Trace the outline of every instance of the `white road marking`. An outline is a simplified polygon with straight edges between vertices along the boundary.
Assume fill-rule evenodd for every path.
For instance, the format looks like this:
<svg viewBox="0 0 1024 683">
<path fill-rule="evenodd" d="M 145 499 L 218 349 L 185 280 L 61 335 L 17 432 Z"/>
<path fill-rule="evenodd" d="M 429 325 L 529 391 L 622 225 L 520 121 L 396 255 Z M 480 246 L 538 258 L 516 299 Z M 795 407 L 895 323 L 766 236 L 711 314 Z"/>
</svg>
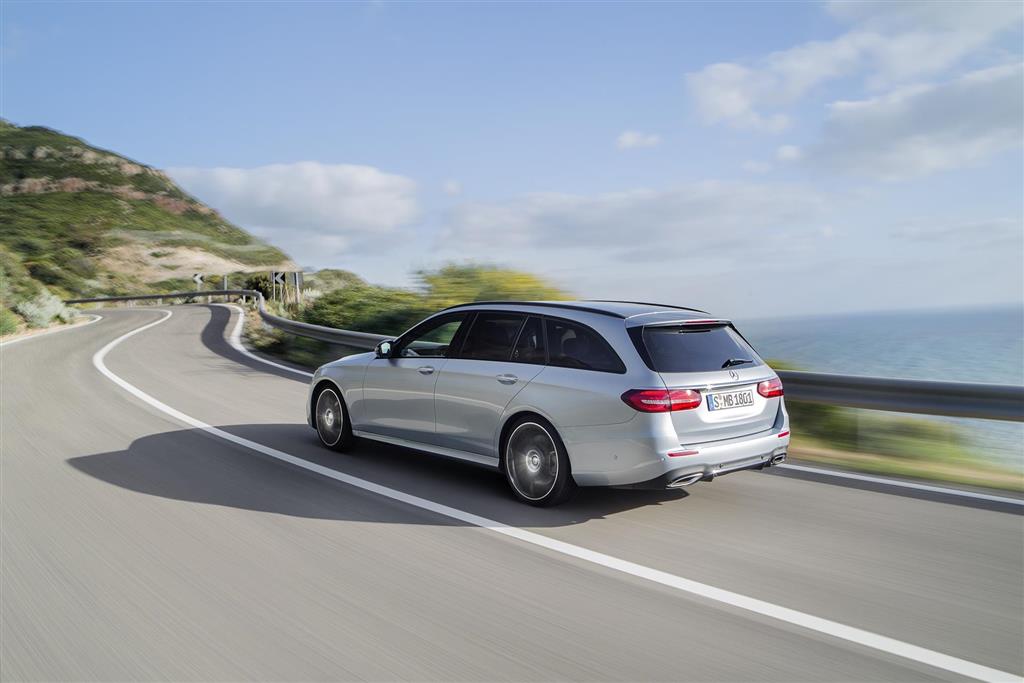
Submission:
<svg viewBox="0 0 1024 683">
<path fill-rule="evenodd" d="M 268 360 L 257 355 L 248 350 L 242 343 L 241 338 L 243 327 L 245 320 L 245 312 L 241 307 L 231 304 L 215 304 L 223 307 L 235 310 L 239 314 L 236 323 L 227 339 L 230 346 L 247 357 L 259 362 L 308 378 L 312 378 L 313 373 L 291 367 Z"/>
<path fill-rule="evenodd" d="M 99 315 L 87 314 L 90 319 L 86 322 L 59 327 L 43 331 L 38 333 L 12 339 L 6 341 L 0 342 L 0 347 L 4 347 L 32 339 L 43 337 L 52 334 L 80 328 L 84 327 L 99 321 L 103 318 Z"/>
<path fill-rule="evenodd" d="M 1020 506 L 1024 506 L 1024 499 L 1006 497 L 916 483 L 883 477 L 879 477 L 841 471 L 784 463 L 775 467 L 829 476 L 881 484 L 954 496 L 964 497 L 996 502 Z"/>
<path fill-rule="evenodd" d="M 171 311 L 163 311 L 164 317 L 118 337 L 99 350 L 93 357 L 93 364 L 104 376 L 143 402 L 185 424 L 224 440 L 336 481 L 427 511 L 519 540 L 557 553 L 760 615 L 946 671 L 983 681 L 1024 681 L 1019 676 L 840 623 L 705 584 L 538 534 L 340 472 L 254 441 L 230 433 L 194 418 L 158 400 L 110 371 L 103 361 L 109 351 L 125 340 L 171 318 Z"/>
</svg>

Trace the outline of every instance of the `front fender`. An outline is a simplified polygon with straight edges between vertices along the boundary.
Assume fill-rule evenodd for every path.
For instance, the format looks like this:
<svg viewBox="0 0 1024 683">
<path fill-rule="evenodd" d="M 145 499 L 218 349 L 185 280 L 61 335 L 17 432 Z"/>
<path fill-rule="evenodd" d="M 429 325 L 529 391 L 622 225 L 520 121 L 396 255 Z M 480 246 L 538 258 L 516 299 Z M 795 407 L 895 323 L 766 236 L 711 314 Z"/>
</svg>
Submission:
<svg viewBox="0 0 1024 683">
<path fill-rule="evenodd" d="M 367 366 L 374 356 L 373 352 L 346 357 L 318 368 L 311 381 L 306 404 L 307 421 L 312 427 L 313 398 L 322 386 L 328 383 L 334 387 L 345 403 L 353 427 L 358 427 L 363 421 L 363 388 Z"/>
</svg>

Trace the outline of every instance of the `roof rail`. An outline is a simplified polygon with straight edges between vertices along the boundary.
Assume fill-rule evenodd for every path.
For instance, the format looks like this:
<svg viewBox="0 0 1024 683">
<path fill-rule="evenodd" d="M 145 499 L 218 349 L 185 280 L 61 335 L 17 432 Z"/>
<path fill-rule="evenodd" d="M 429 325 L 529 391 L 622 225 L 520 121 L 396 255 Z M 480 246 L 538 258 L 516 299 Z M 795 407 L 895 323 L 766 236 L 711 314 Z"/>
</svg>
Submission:
<svg viewBox="0 0 1024 683">
<path fill-rule="evenodd" d="M 593 313 L 621 319 L 625 319 L 627 316 L 610 311 L 598 308 L 576 305 L 570 302 L 563 303 L 553 302 L 519 301 L 474 301 L 448 307 L 444 309 L 445 311 L 466 306 L 487 305 L 513 305 L 555 308 Z"/>
<path fill-rule="evenodd" d="M 642 305 L 662 307 L 671 309 L 684 310 L 705 314 L 709 314 L 709 312 L 701 309 L 656 303 L 631 301 L 613 300 L 601 300 L 592 299 L 588 300 L 583 300 L 598 303 L 616 303 Z"/>
</svg>

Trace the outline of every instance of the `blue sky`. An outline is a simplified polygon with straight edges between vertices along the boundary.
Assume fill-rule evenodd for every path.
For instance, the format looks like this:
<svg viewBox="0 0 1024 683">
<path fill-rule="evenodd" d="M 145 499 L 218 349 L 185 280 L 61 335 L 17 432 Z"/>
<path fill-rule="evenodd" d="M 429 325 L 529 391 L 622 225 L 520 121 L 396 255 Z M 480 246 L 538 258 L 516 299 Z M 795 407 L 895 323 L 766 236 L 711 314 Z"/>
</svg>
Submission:
<svg viewBox="0 0 1024 683">
<path fill-rule="evenodd" d="M 287 250 L 306 267 L 345 267 L 383 284 L 411 284 L 410 272 L 454 260 L 491 261 L 544 274 L 580 296 L 672 301 L 745 316 L 1018 303 L 1024 298 L 1022 219 L 1022 24 L 1020 3 L 633 4 L 309 3 L 5 3 L 3 7 L 2 114 L 16 123 L 51 126 L 162 169 L 229 218 Z"/>
</svg>

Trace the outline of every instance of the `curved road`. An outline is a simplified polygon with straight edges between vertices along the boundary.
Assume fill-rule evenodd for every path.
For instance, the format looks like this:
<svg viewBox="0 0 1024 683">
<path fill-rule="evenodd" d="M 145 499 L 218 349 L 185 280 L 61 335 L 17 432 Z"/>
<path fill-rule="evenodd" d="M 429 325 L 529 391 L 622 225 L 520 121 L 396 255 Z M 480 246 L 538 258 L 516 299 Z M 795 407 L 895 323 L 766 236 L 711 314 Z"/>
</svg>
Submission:
<svg viewBox="0 0 1024 683">
<path fill-rule="evenodd" d="M 100 373 L 92 357 L 111 341 L 166 316 L 159 308 L 106 310 L 97 324 L 0 349 L 2 384 L 0 674 L 4 680 L 341 680 L 956 680 L 1019 677 L 1024 671 L 1024 526 L 1019 507 L 981 506 L 769 473 L 745 472 L 681 492 L 585 490 L 569 505 L 546 511 L 514 503 L 497 474 L 400 449 L 365 443 L 349 456 L 324 451 L 304 423 L 305 379 L 246 357 L 224 341 L 236 314 L 226 307 L 182 306 L 166 319 L 112 346 L 102 363 L 135 394 Z M 733 605 L 712 589 L 741 594 L 779 611 L 837 622 L 872 638 L 838 638 L 830 629 Z M 349 476 L 458 510 L 455 518 L 338 480 Z M 653 581 L 592 557 L 610 556 L 672 581 Z M 473 514 L 509 526 L 509 533 L 477 525 Z M 215 427 L 241 444 L 210 434 L 201 423 Z M 281 462 L 271 451 L 300 459 L 302 466 Z M 190 416 L 186 424 L 167 410 Z"/>
</svg>

